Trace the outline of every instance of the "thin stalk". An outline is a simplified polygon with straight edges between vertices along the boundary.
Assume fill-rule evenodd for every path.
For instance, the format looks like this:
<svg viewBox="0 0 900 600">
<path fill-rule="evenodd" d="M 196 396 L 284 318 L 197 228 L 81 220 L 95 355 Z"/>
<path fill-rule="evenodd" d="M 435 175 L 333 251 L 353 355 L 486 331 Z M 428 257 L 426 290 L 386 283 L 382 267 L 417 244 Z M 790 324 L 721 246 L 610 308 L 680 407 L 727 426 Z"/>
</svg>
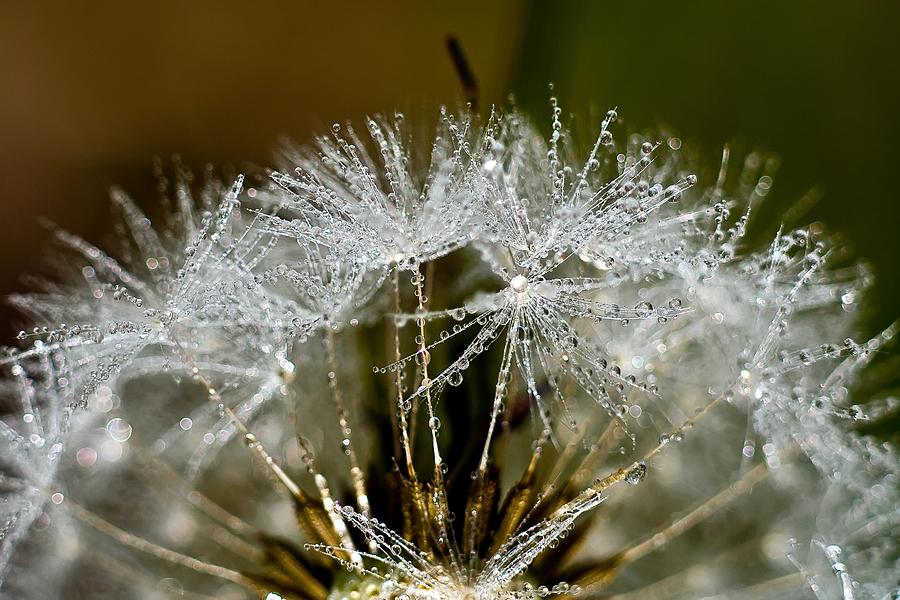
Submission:
<svg viewBox="0 0 900 600">
<path fill-rule="evenodd" d="M 405 460 L 408 477 L 415 482 L 416 478 L 409 435 L 408 415 L 409 411 L 406 407 L 403 388 L 403 367 L 401 366 L 400 327 L 395 318 L 394 323 L 394 361 L 397 366 L 394 379 L 395 389 L 397 396 L 397 406 L 396 413 L 392 410 L 392 414 L 399 414 L 399 421 L 398 425 L 400 444 Z M 399 284 L 399 270 L 393 269 L 392 279 L 394 302 L 394 314 L 400 314 L 401 308 L 401 302 Z"/>
<path fill-rule="evenodd" d="M 506 391 L 510 374 L 512 355 L 512 342 L 507 335 L 500 371 L 495 389 L 495 393 L 489 426 L 479 464 L 479 477 L 483 477 L 487 470 L 490 446 L 498 419 L 500 415 L 503 400 L 506 396 Z M 515 331 L 515 325 L 511 328 Z"/>
<path fill-rule="evenodd" d="M 580 474 L 587 471 L 587 467 L 601 450 L 604 446 L 608 437 L 614 430 L 615 420 L 610 420 L 590 450 L 583 458 L 576 467 L 571 479 L 576 489 L 581 485 L 583 478 Z M 556 485 L 552 480 L 542 491 L 534 505 L 527 513 L 521 524 L 527 523 L 531 518 L 546 503 L 553 500 L 550 504 L 548 510 L 552 508 L 554 504 L 562 501 L 559 496 L 563 492 L 569 488 L 557 489 Z"/>
<path fill-rule="evenodd" d="M 428 366 L 430 361 L 430 354 L 427 348 L 425 325 L 425 319 L 418 314 L 415 320 L 419 330 L 418 341 L 417 363 L 421 366 L 421 381 L 418 394 L 424 396 L 429 420 L 429 429 L 431 433 L 433 455 L 435 467 L 439 472 L 442 460 L 437 440 L 438 421 L 434 411 L 434 407 L 430 389 L 431 383 L 429 376 Z M 415 295 L 417 299 L 417 311 L 423 314 L 426 310 L 426 296 L 423 286 L 425 278 L 418 266 L 417 266 L 412 278 L 412 282 L 415 287 Z"/>
<path fill-rule="evenodd" d="M 364 473 L 360 467 L 352 440 L 352 429 L 348 418 L 348 414 L 337 378 L 338 364 L 336 353 L 336 342 L 334 332 L 330 327 L 326 329 L 325 342 L 329 372 L 328 377 L 328 382 L 333 402 L 338 411 L 339 423 L 344 451 L 350 462 L 350 469 L 357 506 L 361 514 L 367 518 L 371 518 L 371 508 L 366 489 Z"/>
<path fill-rule="evenodd" d="M 346 550 L 350 554 L 352 564 L 359 566 L 363 563 L 349 532 L 348 526 L 337 508 L 331 494 L 328 482 L 324 476 L 316 469 L 315 462 L 308 440 L 301 436 L 298 439 L 300 455 L 302 459 L 313 478 L 323 506 L 331 524 L 340 541 L 340 547 Z"/>
<path fill-rule="evenodd" d="M 561 516 L 575 506 L 592 497 L 602 494 L 607 490 L 627 479 L 639 470 L 646 470 L 646 462 L 653 458 L 669 444 L 669 440 L 680 438 L 684 432 L 694 427 L 698 421 L 723 399 L 725 395 L 719 395 L 704 406 L 691 418 L 669 435 L 664 438 L 641 458 L 634 461 L 626 467 L 622 467 L 596 482 L 580 493 L 573 499 L 557 508 L 550 518 Z"/>
<path fill-rule="evenodd" d="M 340 547 L 342 539 L 332 527 L 330 531 L 316 512 L 323 507 L 313 506 L 310 499 L 276 462 L 246 425 L 224 401 L 219 393 L 201 373 L 196 363 L 179 343 L 175 341 L 182 358 L 191 370 L 193 376 L 206 390 L 208 398 L 238 429 L 243 435 L 248 449 L 256 453 L 263 463 L 290 494 L 299 507 L 298 518 L 308 536 L 318 538 L 325 542 Z M 351 562 L 362 564 L 362 558 L 355 552 L 350 552 Z"/>
<path fill-rule="evenodd" d="M 621 552 L 617 557 L 616 562 L 619 567 L 635 561 L 664 545 L 711 516 L 726 505 L 751 490 L 753 486 L 762 481 L 768 476 L 769 472 L 764 462 L 757 465 L 717 494 L 705 500 L 682 517 L 646 536 L 644 540 Z"/>
<path fill-rule="evenodd" d="M 452 531 L 446 523 L 450 513 L 443 473 L 443 463 L 437 440 L 439 421 L 435 415 L 433 402 L 430 389 L 431 383 L 428 370 L 430 355 L 427 349 L 425 325 L 425 320 L 419 313 L 415 320 L 418 327 L 418 345 L 417 362 L 421 368 L 421 377 L 420 394 L 424 395 L 429 419 L 428 426 L 431 435 L 434 464 L 433 494 L 431 494 L 432 502 L 436 510 L 433 515 L 437 525 L 440 537 L 446 545 L 452 566 L 458 571 L 461 563 L 458 557 Z M 424 314 L 426 308 L 427 296 L 423 285 L 425 279 L 417 262 L 412 281 L 415 288 L 415 294 L 417 301 L 417 312 Z"/>
<path fill-rule="evenodd" d="M 103 533 L 123 545 L 150 555 L 170 563 L 181 566 L 199 573 L 208 575 L 234 583 L 257 593 L 257 589 L 251 579 L 236 571 L 217 565 L 211 564 L 156 544 L 121 529 L 81 506 L 73 501 L 66 499 L 64 504 L 69 513 L 84 523 Z"/>
<path fill-rule="evenodd" d="M 182 490 L 187 490 L 183 498 L 193 507 L 214 521 L 234 532 L 248 538 L 256 538 L 260 535 L 257 529 L 225 509 L 197 490 L 191 488 L 187 482 L 174 470 L 166 463 L 136 448 L 135 454 L 138 459 L 148 462 L 150 467 L 158 470 L 165 478 L 170 480 L 173 487 Z"/>
</svg>

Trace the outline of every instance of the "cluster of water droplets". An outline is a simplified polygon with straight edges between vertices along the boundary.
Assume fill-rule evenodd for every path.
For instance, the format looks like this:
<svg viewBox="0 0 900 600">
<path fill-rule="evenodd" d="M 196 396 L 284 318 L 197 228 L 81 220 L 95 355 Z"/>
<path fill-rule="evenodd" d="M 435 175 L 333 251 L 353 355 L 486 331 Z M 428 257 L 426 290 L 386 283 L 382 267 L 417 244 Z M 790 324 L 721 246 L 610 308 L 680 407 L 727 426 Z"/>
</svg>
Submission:
<svg viewBox="0 0 900 600">
<path fill-rule="evenodd" d="M 334 582 L 333 592 L 353 597 L 512 599 L 578 595 L 580 584 L 534 582 L 533 563 L 576 531 L 576 521 L 608 499 L 643 483 L 657 458 L 721 404 L 743 412 L 749 426 L 734 454 L 743 474 L 763 467 L 777 474 L 782 456 L 800 447 L 849 518 L 816 531 L 846 600 L 861 585 L 856 577 L 880 575 L 858 563 L 881 560 L 896 516 L 897 456 L 892 449 L 845 429 L 844 419 L 863 420 L 864 412 L 848 391 L 895 334 L 894 327 L 867 343 L 853 341 L 846 316 L 856 307 L 870 278 L 816 227 L 778 229 L 762 249 L 745 241 L 753 210 L 770 192 L 774 162 L 751 153 L 733 178 L 727 149 L 715 184 L 702 187 L 679 153 L 682 141 L 634 135 L 619 146 L 614 139 L 617 111 L 608 111 L 586 156 L 581 157 L 554 98 L 549 139 L 518 112 L 494 112 L 483 124 L 473 115 L 440 110 L 434 135 L 423 144 L 402 114 L 366 120 L 364 134 L 349 125 L 337 125 L 314 146 L 286 150 L 281 167 L 261 189 L 213 185 L 194 199 L 185 181 L 176 180 L 172 226 L 160 232 L 126 195 L 114 190 L 112 201 L 122 215 L 130 244 L 119 258 L 59 229 L 53 234 L 80 262 L 69 283 L 46 282 L 43 291 L 13 298 L 37 325 L 18 336 L 23 346 L 0 357 L 17 404 L 0 422 L 13 499 L 4 506 L 6 540 L 24 534 L 48 501 L 63 503 L 56 476 L 72 408 L 92 409 L 100 390 L 173 374 L 206 391 L 202 403 L 187 404 L 150 446 L 153 461 L 195 443 L 180 475 L 190 485 L 211 471 L 232 440 L 239 438 L 295 503 L 300 522 L 314 537 L 305 547 L 343 564 L 353 577 Z M 506 430 L 514 391 L 523 392 L 538 422 L 533 463 L 552 445 L 566 459 L 580 455 L 541 485 L 519 520 L 490 549 L 461 558 L 443 479 L 450 470 L 440 454 L 445 428 L 435 407 L 446 386 L 461 387 L 475 363 L 496 346 L 499 370 L 477 399 L 491 408 L 473 484 L 487 490 L 497 437 Z M 421 488 L 428 539 L 411 541 L 372 515 L 366 474 L 371 463 L 360 449 L 341 341 L 347 330 L 385 322 L 414 349 L 373 366 L 376 375 L 390 375 L 399 394 L 389 400 L 393 431 L 406 445 L 416 408 L 423 407 L 435 468 L 433 488 Z M 335 414 L 342 472 L 334 476 L 314 452 L 315 414 L 297 414 L 292 384 L 316 372 L 322 366 L 317 388 Z M 490 284 L 456 306 L 434 306 L 428 288 L 454 279 L 431 268 L 450 253 L 474 249 L 462 258 Z M 292 466 L 310 477 L 317 497 L 307 494 L 287 474 Z M 453 343 L 462 349 L 438 368 L 432 357 Z M 401 289 L 412 287 L 415 305 L 403 307 Z M 265 437 L 281 445 L 282 453 L 266 450 Z M 356 507 L 340 504 L 345 486 Z M 15 546 L 3 543 L 0 567 Z M 264 420 L 271 407 L 282 421 Z M 249 429 L 267 425 L 267 437 Z"/>
<path fill-rule="evenodd" d="M 3 398 L 11 400 L 15 405 L 5 407 L 8 413 L 0 422 L 0 465 L 2 488 L 0 495 L 0 582 L 4 578 L 18 540 L 26 538 L 32 525 L 43 517 L 45 504 L 49 501 L 59 505 L 64 496 L 56 487 L 56 477 L 63 455 L 70 422 L 70 410 L 57 401 L 53 365 L 25 359 L 4 369 L 6 378 L 2 382 Z M 47 369 L 41 377 L 42 367 Z"/>
</svg>

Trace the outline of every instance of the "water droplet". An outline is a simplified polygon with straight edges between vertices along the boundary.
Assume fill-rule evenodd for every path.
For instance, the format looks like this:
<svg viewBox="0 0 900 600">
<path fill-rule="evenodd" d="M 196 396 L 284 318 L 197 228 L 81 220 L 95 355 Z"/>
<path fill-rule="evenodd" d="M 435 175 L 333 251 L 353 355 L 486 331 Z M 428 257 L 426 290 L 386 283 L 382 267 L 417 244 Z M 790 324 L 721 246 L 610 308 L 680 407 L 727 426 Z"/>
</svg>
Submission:
<svg viewBox="0 0 900 600">
<path fill-rule="evenodd" d="M 640 483 L 646 478 L 647 470 L 646 464 L 642 461 L 635 465 L 626 473 L 625 478 L 626 483 L 633 485 L 636 485 Z"/>
<path fill-rule="evenodd" d="M 528 290 L 529 282 L 525 276 L 521 275 L 517 275 L 510 280 L 510 288 L 515 292 L 521 294 Z"/>
<path fill-rule="evenodd" d="M 106 426 L 107 431 L 111 438 L 117 442 L 125 442 L 132 436 L 132 427 L 128 422 L 121 418 L 114 418 L 109 421 Z"/>
</svg>

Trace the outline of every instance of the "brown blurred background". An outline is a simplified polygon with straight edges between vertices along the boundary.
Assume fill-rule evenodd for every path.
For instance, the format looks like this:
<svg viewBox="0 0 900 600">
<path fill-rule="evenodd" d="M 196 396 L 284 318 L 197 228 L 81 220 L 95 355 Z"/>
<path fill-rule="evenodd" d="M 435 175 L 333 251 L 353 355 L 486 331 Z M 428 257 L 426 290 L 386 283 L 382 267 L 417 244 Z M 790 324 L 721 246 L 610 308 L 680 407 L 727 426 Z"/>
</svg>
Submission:
<svg viewBox="0 0 900 600">
<path fill-rule="evenodd" d="M 892 1 L 846 3 L 702 0 L 693 2 L 531 2 L 527 0 L 364 3 L 162 1 L 144 4 L 103 1 L 14 3 L 3 0 L 0 13 L 0 294 L 23 289 L 18 277 L 40 265 L 40 249 L 47 236 L 36 221 L 44 216 L 90 239 L 101 239 L 110 222 L 106 191 L 110 183 L 119 183 L 146 205 L 154 201 L 151 158 L 178 155 L 195 169 L 208 162 L 240 169 L 267 164 L 280 135 L 303 140 L 334 122 L 395 108 L 416 109 L 456 101 L 460 87 L 443 45 L 446 33 L 458 35 L 481 85 L 482 103 L 502 102 L 509 91 L 538 118 L 547 118 L 547 82 L 553 80 L 565 109 L 584 114 L 616 105 L 629 123 L 641 128 L 666 123 L 716 156 L 721 143 L 741 136 L 749 146 L 777 150 L 784 161 L 767 211 L 773 220 L 813 185 L 822 185 L 826 196 L 808 215 L 842 231 L 873 264 L 879 280 L 868 322 L 871 330 L 897 317 L 900 298 L 897 174 L 900 169 L 900 81 L 898 77 L 900 10 Z M 0 315 L 0 344 L 9 342 L 17 325 L 5 306 Z"/>
</svg>

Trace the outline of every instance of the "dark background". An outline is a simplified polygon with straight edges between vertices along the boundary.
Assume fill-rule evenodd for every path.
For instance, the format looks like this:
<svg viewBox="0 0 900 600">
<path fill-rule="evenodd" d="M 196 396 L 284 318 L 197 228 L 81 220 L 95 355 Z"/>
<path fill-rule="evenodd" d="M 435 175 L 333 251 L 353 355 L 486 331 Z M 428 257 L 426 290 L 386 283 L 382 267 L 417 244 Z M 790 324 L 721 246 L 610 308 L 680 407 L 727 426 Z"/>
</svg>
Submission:
<svg viewBox="0 0 900 600">
<path fill-rule="evenodd" d="M 615 105 L 631 127 L 644 128 L 664 123 L 703 147 L 714 161 L 726 140 L 779 152 L 783 162 L 766 210 L 773 220 L 813 186 L 820 186 L 825 196 L 807 215 L 844 234 L 873 265 L 878 279 L 864 328 L 870 333 L 897 317 L 900 298 L 898 180 L 900 168 L 900 85 L 897 62 L 900 55 L 900 4 L 893 2 L 753 1 L 535 2 L 506 0 L 497 2 L 418 3 L 188 2 L 121 3 L 0 2 L 0 294 L 22 289 L 19 277 L 38 268 L 47 235 L 36 222 L 44 216 L 92 240 L 102 239 L 110 223 L 106 191 L 110 183 L 123 184 L 145 207 L 154 201 L 153 157 L 177 154 L 194 168 L 210 163 L 242 169 L 267 164 L 282 134 L 303 141 L 334 122 L 397 108 L 418 110 L 457 101 L 460 87 L 444 48 L 444 36 L 451 32 L 459 36 L 481 85 L 481 103 L 504 102 L 509 91 L 538 119 L 547 119 L 550 80 L 566 111 L 588 115 Z M 14 314 L 3 307 L 0 344 L 9 342 L 17 326 Z"/>
</svg>

